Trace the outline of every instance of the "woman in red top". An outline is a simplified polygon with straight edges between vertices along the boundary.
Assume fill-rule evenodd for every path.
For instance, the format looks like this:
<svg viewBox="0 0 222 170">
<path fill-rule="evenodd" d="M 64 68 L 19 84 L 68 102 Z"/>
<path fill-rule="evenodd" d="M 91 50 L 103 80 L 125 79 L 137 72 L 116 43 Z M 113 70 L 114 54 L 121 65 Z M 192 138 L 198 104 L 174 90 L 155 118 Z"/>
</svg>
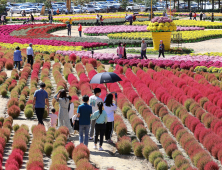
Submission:
<svg viewBox="0 0 222 170">
<path fill-rule="evenodd" d="M 81 37 L 82 30 L 82 26 L 79 22 L 78 26 L 79 36 Z"/>
<path fill-rule="evenodd" d="M 197 15 L 195 11 L 194 14 L 193 20 L 196 20 L 196 17 Z"/>
<path fill-rule="evenodd" d="M 100 22 L 103 27 L 103 23 L 104 19 L 103 19 L 101 14 L 100 21 Z"/>
</svg>

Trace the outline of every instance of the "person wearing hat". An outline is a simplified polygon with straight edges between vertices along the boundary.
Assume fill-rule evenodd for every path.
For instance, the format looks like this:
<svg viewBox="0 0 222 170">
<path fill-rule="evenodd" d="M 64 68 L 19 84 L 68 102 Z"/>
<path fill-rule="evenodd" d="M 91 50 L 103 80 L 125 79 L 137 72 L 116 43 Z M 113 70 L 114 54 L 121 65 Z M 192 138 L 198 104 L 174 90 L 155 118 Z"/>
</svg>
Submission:
<svg viewBox="0 0 222 170">
<path fill-rule="evenodd" d="M 159 49 L 159 54 L 158 59 L 162 53 L 163 57 L 164 58 L 165 58 L 164 53 L 164 45 L 162 40 L 160 40 Z"/>
<path fill-rule="evenodd" d="M 32 68 L 34 58 L 34 54 L 32 46 L 32 43 L 30 43 L 28 48 L 27 49 L 27 53 L 28 63 L 32 65 L 31 66 Z"/>
<path fill-rule="evenodd" d="M 42 82 L 40 84 L 40 89 L 35 91 L 34 95 L 33 104 L 33 110 L 35 110 L 37 118 L 38 118 L 38 124 L 40 124 L 44 125 L 43 120 L 42 121 L 44 113 L 45 109 L 45 105 L 47 105 L 47 110 L 49 114 L 49 106 L 48 93 L 44 90 L 46 85 L 44 84 L 46 83 Z"/>
<path fill-rule="evenodd" d="M 22 61 L 22 57 L 21 52 L 19 47 L 17 46 L 15 51 L 14 52 L 14 58 L 15 68 L 16 68 L 18 64 L 18 69 L 20 72 L 20 61 Z"/>
<path fill-rule="evenodd" d="M 141 48 L 141 59 L 143 59 L 143 57 L 147 59 L 146 54 L 147 45 L 144 39 L 142 39 Z"/>
</svg>

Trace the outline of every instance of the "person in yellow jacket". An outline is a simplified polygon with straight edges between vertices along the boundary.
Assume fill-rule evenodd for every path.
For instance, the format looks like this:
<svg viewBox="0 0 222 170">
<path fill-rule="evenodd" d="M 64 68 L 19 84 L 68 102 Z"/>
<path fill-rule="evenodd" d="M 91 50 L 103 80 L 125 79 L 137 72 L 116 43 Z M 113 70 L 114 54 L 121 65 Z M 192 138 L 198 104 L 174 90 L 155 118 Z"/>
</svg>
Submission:
<svg viewBox="0 0 222 170">
<path fill-rule="evenodd" d="M 72 20 L 73 19 L 69 18 L 68 22 L 72 25 Z"/>
</svg>

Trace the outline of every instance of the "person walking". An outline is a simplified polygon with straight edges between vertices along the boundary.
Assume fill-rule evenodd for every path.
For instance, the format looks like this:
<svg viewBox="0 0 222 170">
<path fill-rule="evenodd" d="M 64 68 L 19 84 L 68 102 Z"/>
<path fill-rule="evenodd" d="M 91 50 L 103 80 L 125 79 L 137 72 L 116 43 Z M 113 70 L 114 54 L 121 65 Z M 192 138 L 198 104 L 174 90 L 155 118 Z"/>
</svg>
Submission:
<svg viewBox="0 0 222 170">
<path fill-rule="evenodd" d="M 99 23 L 100 18 L 98 13 L 96 16 L 96 24 L 98 27 Z"/>
<path fill-rule="evenodd" d="M 51 14 L 48 16 L 49 22 L 51 24 L 52 24 L 53 18 Z"/>
<path fill-rule="evenodd" d="M 73 130 L 71 125 L 70 124 L 69 114 L 68 110 L 69 104 L 69 99 L 66 95 L 66 90 L 62 89 L 64 90 L 60 90 L 54 97 L 54 99 L 56 99 L 59 104 L 58 122 L 58 127 L 62 126 L 66 126 L 69 130 L 70 135 L 72 132 L 73 134 Z"/>
<path fill-rule="evenodd" d="M 57 14 L 58 16 L 59 14 L 59 7 L 56 12 Z"/>
<path fill-rule="evenodd" d="M 144 39 L 142 39 L 141 48 L 141 59 L 146 58 L 147 60 L 146 53 L 147 45 Z"/>
<path fill-rule="evenodd" d="M 100 22 L 103 27 L 103 22 L 104 20 L 101 14 L 100 18 Z"/>
<path fill-rule="evenodd" d="M 78 27 L 79 35 L 81 38 L 82 30 L 82 26 L 79 22 Z"/>
<path fill-rule="evenodd" d="M 22 61 L 22 57 L 21 52 L 19 47 L 17 46 L 15 51 L 14 52 L 14 56 L 15 70 L 18 64 L 18 69 L 20 72 L 20 61 Z"/>
<path fill-rule="evenodd" d="M 71 27 L 72 27 L 70 23 L 67 24 L 68 36 L 71 36 Z"/>
<path fill-rule="evenodd" d="M 165 58 L 164 53 L 164 45 L 162 40 L 160 40 L 159 49 L 159 54 L 158 59 L 162 53 L 163 57 L 164 58 Z"/>
<path fill-rule="evenodd" d="M 69 114 L 70 123 L 73 128 L 73 126 L 72 119 L 74 115 L 74 103 L 70 100 L 72 100 L 71 96 L 68 96 L 69 102 L 68 110 Z"/>
<path fill-rule="evenodd" d="M 204 13 L 203 13 L 203 18 L 204 22 L 206 18 L 206 14 Z"/>
<path fill-rule="evenodd" d="M 212 13 L 211 20 L 211 22 L 214 22 L 214 13 Z"/>
<path fill-rule="evenodd" d="M 108 143 L 112 143 L 111 137 L 112 137 L 113 130 L 114 126 L 114 113 L 117 109 L 117 95 L 115 95 L 116 99 L 116 104 L 113 103 L 113 93 L 115 92 L 111 93 L 107 95 L 105 100 L 104 103 L 104 109 L 107 114 L 107 122 L 106 126 L 105 137 Z"/>
<path fill-rule="evenodd" d="M 4 25 L 5 21 L 5 15 L 2 15 L 1 18 L 2 25 Z"/>
<path fill-rule="evenodd" d="M 93 148 L 96 149 L 97 149 L 98 134 L 99 136 L 100 134 L 100 138 L 99 151 L 103 151 L 102 144 L 103 144 L 103 140 L 106 129 L 107 118 L 107 114 L 103 108 L 103 102 L 99 102 L 97 105 L 98 107 L 98 111 L 94 112 L 91 116 L 90 119 L 95 121 L 96 122 L 95 125 L 95 129 L 94 144 L 95 144 Z"/>
<path fill-rule="evenodd" d="M 99 88 L 95 88 L 94 91 L 94 95 L 90 96 L 89 101 L 89 103 L 92 108 L 92 113 L 96 112 L 98 110 L 98 106 L 96 105 L 100 102 L 104 102 L 103 101 L 99 96 L 101 95 L 101 89 Z M 96 122 L 95 120 L 91 120 L 90 129 L 90 136 L 89 140 L 92 140 L 93 138 L 95 126 L 95 122 Z"/>
<path fill-rule="evenodd" d="M 200 21 L 202 21 L 203 15 L 202 11 L 200 14 Z"/>
<path fill-rule="evenodd" d="M 34 23 L 34 17 L 31 12 L 30 17 L 30 19 L 32 23 L 33 25 Z"/>
<path fill-rule="evenodd" d="M 32 43 L 30 43 L 28 48 L 27 49 L 27 56 L 28 60 L 27 60 L 30 65 L 31 63 L 31 67 L 32 67 L 34 58 L 34 54 L 32 46 Z"/>
<path fill-rule="evenodd" d="M 79 142 L 82 143 L 83 143 L 83 131 L 86 133 L 84 134 L 85 136 L 84 143 L 88 148 L 88 137 L 90 125 L 90 117 L 92 113 L 92 106 L 88 105 L 89 97 L 90 96 L 84 95 L 82 99 L 84 103 L 78 107 L 77 112 L 78 115 L 77 116 L 79 119 Z"/>
<path fill-rule="evenodd" d="M 126 59 L 127 59 L 126 50 L 126 43 L 123 43 L 123 58 Z"/>
<path fill-rule="evenodd" d="M 45 105 L 47 105 L 47 110 L 49 114 L 49 106 L 48 93 L 44 90 L 46 85 L 44 84 L 46 83 L 42 82 L 40 84 L 40 89 L 35 91 L 34 95 L 33 104 L 33 110 L 35 110 L 37 118 L 38 118 L 38 124 L 40 124 L 44 125 L 43 121 L 42 118 L 43 120 L 43 116 L 45 109 Z"/>
<path fill-rule="evenodd" d="M 68 22 L 72 25 L 72 20 L 73 19 L 69 18 Z"/>
<path fill-rule="evenodd" d="M 197 21 L 196 17 L 197 15 L 195 11 L 194 13 L 193 20 L 196 20 Z"/>
<path fill-rule="evenodd" d="M 120 42 L 117 48 L 117 55 L 120 57 L 118 58 L 122 58 L 123 54 L 123 48 L 121 42 Z"/>
<path fill-rule="evenodd" d="M 65 14 L 67 15 L 69 12 L 68 8 L 67 7 Z"/>
<path fill-rule="evenodd" d="M 192 20 L 192 12 L 191 10 L 189 14 L 190 20 Z"/>
</svg>

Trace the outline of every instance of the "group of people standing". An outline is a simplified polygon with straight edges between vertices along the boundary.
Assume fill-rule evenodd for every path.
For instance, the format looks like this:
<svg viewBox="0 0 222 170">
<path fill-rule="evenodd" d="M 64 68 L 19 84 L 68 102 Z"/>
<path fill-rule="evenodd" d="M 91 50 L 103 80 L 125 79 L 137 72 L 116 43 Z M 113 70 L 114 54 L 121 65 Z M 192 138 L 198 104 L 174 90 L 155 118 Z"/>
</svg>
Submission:
<svg viewBox="0 0 222 170">
<path fill-rule="evenodd" d="M 98 26 L 99 25 L 103 26 L 103 23 L 104 19 L 102 15 L 100 17 L 99 14 L 97 14 L 96 17 L 96 25 Z"/>
<path fill-rule="evenodd" d="M 14 65 L 15 64 L 14 68 L 16 69 L 18 67 L 19 72 L 21 67 L 20 64 L 21 60 L 22 62 L 22 57 L 21 53 L 20 48 L 21 47 L 17 46 L 14 52 L 14 56 L 13 54 L 14 58 L 13 57 L 14 61 Z M 31 44 L 30 42 L 29 47 L 28 46 L 26 51 L 27 57 L 27 63 L 31 64 L 31 68 L 32 67 L 34 59 L 34 54 L 32 46 L 32 42 Z"/>
<path fill-rule="evenodd" d="M 189 14 L 190 20 L 192 20 L 192 19 L 197 21 L 197 14 L 194 10 L 193 14 L 191 10 Z M 200 21 L 204 20 L 204 22 L 206 18 L 206 14 L 201 12 L 199 18 L 200 16 Z M 212 14 L 213 16 L 213 13 Z"/>
<path fill-rule="evenodd" d="M 127 59 L 126 52 L 126 43 L 123 43 L 123 44 L 120 42 L 117 48 L 117 56 L 118 54 L 119 58 L 122 58 Z"/>
<path fill-rule="evenodd" d="M 70 20 L 67 25 L 68 35 L 68 36 L 72 36 L 71 35 L 72 21 L 71 22 Z M 80 38 L 82 35 L 82 26 L 79 22 L 78 26 L 78 30 Z M 71 20 L 71 18 L 69 19 Z"/>
</svg>

